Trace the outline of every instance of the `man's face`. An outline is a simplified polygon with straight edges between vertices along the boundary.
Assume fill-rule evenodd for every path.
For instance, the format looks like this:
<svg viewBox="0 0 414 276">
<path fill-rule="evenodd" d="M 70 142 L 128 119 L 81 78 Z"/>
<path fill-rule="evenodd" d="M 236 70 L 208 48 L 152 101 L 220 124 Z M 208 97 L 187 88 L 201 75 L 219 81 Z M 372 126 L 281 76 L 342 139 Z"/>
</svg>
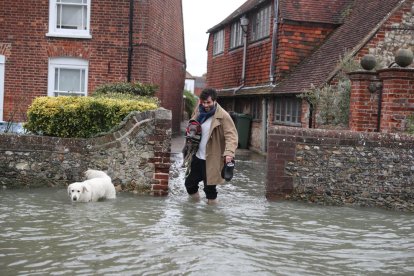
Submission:
<svg viewBox="0 0 414 276">
<path fill-rule="evenodd" d="M 212 100 L 211 96 L 210 96 L 205 100 L 200 99 L 200 101 L 206 112 L 209 112 L 214 106 L 216 101 Z"/>
</svg>

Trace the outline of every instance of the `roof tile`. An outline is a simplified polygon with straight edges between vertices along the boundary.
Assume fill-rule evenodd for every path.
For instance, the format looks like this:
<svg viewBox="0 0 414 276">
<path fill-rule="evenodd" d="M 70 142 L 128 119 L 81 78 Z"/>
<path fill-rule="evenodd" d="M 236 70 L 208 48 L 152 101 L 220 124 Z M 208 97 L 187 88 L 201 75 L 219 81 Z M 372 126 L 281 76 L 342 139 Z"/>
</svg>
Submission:
<svg viewBox="0 0 414 276">
<path fill-rule="evenodd" d="M 363 40 L 396 6 L 401 0 L 356 0 L 349 16 L 345 19 L 344 24 L 337 28 L 327 41 L 308 58 L 303 62 L 283 81 L 276 86 L 272 92 L 281 93 L 300 93 L 309 88 L 312 84 L 316 86 L 322 85 L 327 82 L 329 77 L 335 70 L 339 61 L 340 55 L 358 46 Z"/>
</svg>

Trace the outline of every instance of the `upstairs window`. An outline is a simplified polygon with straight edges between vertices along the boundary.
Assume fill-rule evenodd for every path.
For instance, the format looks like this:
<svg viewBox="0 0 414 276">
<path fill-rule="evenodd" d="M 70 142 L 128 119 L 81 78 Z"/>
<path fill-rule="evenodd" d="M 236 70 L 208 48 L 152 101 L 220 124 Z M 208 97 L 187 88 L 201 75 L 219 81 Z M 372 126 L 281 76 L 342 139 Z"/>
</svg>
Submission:
<svg viewBox="0 0 414 276">
<path fill-rule="evenodd" d="M 214 34 L 213 41 L 213 55 L 217 55 L 224 52 L 224 30 L 220 30 Z"/>
<path fill-rule="evenodd" d="M 73 58 L 51 58 L 49 61 L 48 91 L 48 96 L 86 96 L 87 92 L 88 68 L 88 61 L 83 59 Z"/>
<path fill-rule="evenodd" d="M 232 24 L 231 31 L 230 44 L 230 48 L 234 48 L 242 45 L 242 29 L 240 23 L 240 21 L 236 21 L 236 22 Z"/>
<path fill-rule="evenodd" d="M 280 97 L 275 99 L 274 110 L 274 121 L 275 123 L 291 125 L 296 126 L 301 126 L 301 111 L 302 103 L 301 99 L 294 97 Z"/>
<path fill-rule="evenodd" d="M 80 38 L 91 38 L 90 31 L 90 12 L 91 0 L 50 0 L 49 11 L 49 32 L 47 36 L 69 37 Z"/>
<path fill-rule="evenodd" d="M 270 6 L 268 6 L 261 9 L 253 16 L 251 26 L 251 40 L 253 41 L 261 39 L 267 36 L 269 36 L 270 32 Z"/>
</svg>

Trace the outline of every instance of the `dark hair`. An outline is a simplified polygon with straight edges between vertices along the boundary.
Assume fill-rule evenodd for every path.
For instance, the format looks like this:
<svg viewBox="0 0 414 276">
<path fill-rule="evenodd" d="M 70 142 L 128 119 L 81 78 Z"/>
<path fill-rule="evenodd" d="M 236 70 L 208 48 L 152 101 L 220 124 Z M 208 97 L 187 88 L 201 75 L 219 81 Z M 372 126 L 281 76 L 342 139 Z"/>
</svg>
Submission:
<svg viewBox="0 0 414 276">
<path fill-rule="evenodd" d="M 217 98 L 217 93 L 215 89 L 211 88 L 207 88 L 203 90 L 200 95 L 200 99 L 203 100 L 207 100 L 210 96 L 213 101 L 215 101 Z"/>
</svg>

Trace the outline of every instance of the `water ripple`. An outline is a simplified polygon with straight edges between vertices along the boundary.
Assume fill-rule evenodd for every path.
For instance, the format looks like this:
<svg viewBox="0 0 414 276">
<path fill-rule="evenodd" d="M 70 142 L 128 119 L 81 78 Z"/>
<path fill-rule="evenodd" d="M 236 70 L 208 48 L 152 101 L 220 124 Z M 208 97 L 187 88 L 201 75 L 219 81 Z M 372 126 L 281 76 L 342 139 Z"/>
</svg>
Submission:
<svg viewBox="0 0 414 276">
<path fill-rule="evenodd" d="M 234 180 L 219 188 L 219 206 L 208 206 L 204 199 L 198 202 L 189 200 L 183 185 L 184 170 L 180 166 L 180 159 L 175 155 L 174 172 L 170 181 L 171 194 L 165 198 L 144 197 L 123 193 L 115 200 L 84 204 L 69 203 L 65 189 L 0 190 L 0 271 L 2 275 L 198 275 L 323 275 L 414 274 L 414 214 L 373 209 L 326 207 L 293 202 L 268 202 L 264 197 L 264 185 L 265 173 L 261 162 L 237 161 Z"/>
</svg>

